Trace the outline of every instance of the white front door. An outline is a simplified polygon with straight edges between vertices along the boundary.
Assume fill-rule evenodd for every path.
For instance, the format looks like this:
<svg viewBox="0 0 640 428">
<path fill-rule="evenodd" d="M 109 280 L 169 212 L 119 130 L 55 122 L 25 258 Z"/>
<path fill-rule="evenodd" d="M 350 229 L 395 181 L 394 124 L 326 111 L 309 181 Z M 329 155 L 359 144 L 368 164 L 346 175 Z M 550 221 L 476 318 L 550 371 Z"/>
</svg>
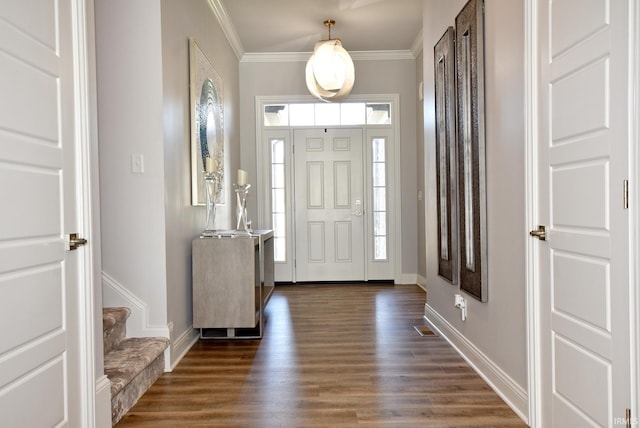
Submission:
<svg viewBox="0 0 640 428">
<path fill-rule="evenodd" d="M 92 399 L 86 395 L 95 393 L 93 384 L 86 379 L 86 361 L 81 361 L 80 317 L 79 276 L 81 260 L 78 253 L 66 251 L 65 235 L 78 230 L 76 171 L 76 133 L 74 87 L 74 56 L 73 31 L 75 24 L 71 1 L 28 0 L 0 2 L 0 198 L 2 205 L 0 212 L 0 425 L 10 427 L 87 426 L 82 417 Z"/>
<path fill-rule="evenodd" d="M 625 426 L 625 409 L 630 407 L 630 345 L 629 210 L 624 207 L 624 185 L 629 173 L 629 64 L 628 60 L 630 4 L 628 0 L 558 1 L 545 0 L 538 3 L 539 87 L 538 179 L 539 201 L 538 223 L 547 226 L 546 240 L 537 243 L 540 266 L 540 289 L 541 427 L 604 427 Z"/>
<path fill-rule="evenodd" d="M 295 184 L 295 195 L 294 200 L 296 245 L 295 274 L 297 281 L 329 281 L 364 280 L 365 249 L 364 234 L 363 135 L 360 129 L 328 129 L 294 130 Z"/>
</svg>

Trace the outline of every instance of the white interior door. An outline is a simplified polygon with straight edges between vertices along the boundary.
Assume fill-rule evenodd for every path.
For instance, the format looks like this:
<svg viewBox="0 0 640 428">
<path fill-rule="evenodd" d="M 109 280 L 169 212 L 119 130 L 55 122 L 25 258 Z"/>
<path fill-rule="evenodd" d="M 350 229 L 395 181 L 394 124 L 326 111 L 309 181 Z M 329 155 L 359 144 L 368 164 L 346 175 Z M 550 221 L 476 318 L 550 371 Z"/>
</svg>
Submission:
<svg viewBox="0 0 640 428">
<path fill-rule="evenodd" d="M 540 94 L 538 171 L 539 183 L 539 223 L 547 226 L 546 241 L 538 241 L 541 274 L 540 291 L 541 422 L 541 427 L 603 427 L 624 426 L 625 409 L 630 407 L 629 211 L 624 207 L 624 180 L 628 179 L 629 123 L 629 91 L 628 32 L 629 0 L 606 1 L 544 0 L 539 3 L 537 32 L 540 52 L 539 87 Z"/>
<path fill-rule="evenodd" d="M 0 273 L 0 425 L 10 427 L 86 426 L 80 416 L 94 391 L 81 392 L 84 380 L 80 358 L 78 278 L 80 261 L 77 252 L 66 252 L 65 233 L 77 231 L 75 159 L 74 54 L 71 0 L 0 1 L 0 4 L 0 124 Z"/>
<path fill-rule="evenodd" d="M 294 130 L 295 186 L 295 195 L 294 199 L 296 248 L 295 253 L 295 275 L 297 281 L 325 281 L 364 280 L 365 245 L 364 241 L 363 138 L 361 129 L 339 129 Z"/>
</svg>

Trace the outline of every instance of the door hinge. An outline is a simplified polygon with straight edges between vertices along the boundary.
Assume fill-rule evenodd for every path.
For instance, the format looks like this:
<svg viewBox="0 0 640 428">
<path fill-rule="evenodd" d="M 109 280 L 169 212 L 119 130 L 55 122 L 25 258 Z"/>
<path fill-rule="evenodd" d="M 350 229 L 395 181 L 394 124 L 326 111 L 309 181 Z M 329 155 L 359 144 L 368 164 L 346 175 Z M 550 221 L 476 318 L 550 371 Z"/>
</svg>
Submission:
<svg viewBox="0 0 640 428">
<path fill-rule="evenodd" d="M 625 410 L 626 428 L 630 428 L 632 427 L 631 420 L 631 410 L 632 409 L 628 408 Z"/>
<path fill-rule="evenodd" d="M 627 180 L 623 180 L 623 208 L 628 210 L 629 206 L 629 181 Z"/>
<path fill-rule="evenodd" d="M 83 238 L 80 238 L 77 233 L 71 233 L 69 236 L 68 240 L 69 250 L 71 251 L 75 250 L 80 246 L 87 244 L 87 240 Z"/>
</svg>

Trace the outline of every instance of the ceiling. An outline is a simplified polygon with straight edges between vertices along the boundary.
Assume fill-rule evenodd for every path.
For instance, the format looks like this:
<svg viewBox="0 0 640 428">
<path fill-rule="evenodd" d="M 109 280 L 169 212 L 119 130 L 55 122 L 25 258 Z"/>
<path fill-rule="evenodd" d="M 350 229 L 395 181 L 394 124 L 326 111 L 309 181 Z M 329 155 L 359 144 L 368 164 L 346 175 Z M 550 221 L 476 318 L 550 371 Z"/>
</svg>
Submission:
<svg viewBox="0 0 640 428">
<path fill-rule="evenodd" d="M 328 39 L 327 29 L 322 23 L 327 19 L 334 19 L 336 23 L 332 30 L 331 37 L 341 39 L 343 46 L 349 51 L 413 51 L 416 45 L 421 45 L 422 23 L 422 0 L 219 0 L 222 15 L 228 22 L 226 32 L 235 33 L 236 41 L 241 54 L 254 54 L 312 52 L 315 43 L 321 39 Z"/>
</svg>

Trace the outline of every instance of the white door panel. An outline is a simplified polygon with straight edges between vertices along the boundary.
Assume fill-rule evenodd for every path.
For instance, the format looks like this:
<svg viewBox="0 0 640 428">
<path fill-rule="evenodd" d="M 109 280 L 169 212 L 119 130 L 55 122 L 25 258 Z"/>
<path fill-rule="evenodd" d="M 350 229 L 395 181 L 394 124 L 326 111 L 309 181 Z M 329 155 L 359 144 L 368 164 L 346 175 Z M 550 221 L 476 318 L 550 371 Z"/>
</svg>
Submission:
<svg viewBox="0 0 640 428">
<path fill-rule="evenodd" d="M 78 256 L 66 251 L 65 233 L 78 231 L 77 205 L 74 111 L 74 50 L 72 38 L 72 5 L 70 0 L 30 0 L 0 3 L 0 94 L 0 198 L 3 202 L 0 217 L 0 323 L 3 327 L 0 331 L 0 413 L 2 426 L 80 426 L 81 407 L 79 388 L 83 381 L 79 359 Z"/>
<path fill-rule="evenodd" d="M 64 385 L 64 360 L 63 356 L 58 356 L 42 365 L 30 370 L 20 381 L 9 386 L 5 395 L 1 397 L 3 414 L 3 425 L 9 427 L 46 427 L 55 426 L 56 422 L 63 426 L 67 426 L 68 422 L 64 412 L 65 406 L 65 394 L 50 394 L 52 390 L 51 385 Z M 36 411 L 25 409 L 25 403 L 38 403 L 39 407 Z M 22 413 L 17 409 L 23 409 Z"/>
<path fill-rule="evenodd" d="M 321 130 L 298 130 L 294 131 L 295 183 L 294 205 L 296 221 L 296 281 L 308 281 L 364 280 L 364 221 L 361 208 L 363 203 L 363 139 L 361 129 L 341 129 Z"/>
<path fill-rule="evenodd" d="M 608 161 L 601 160 L 594 163 L 586 163 L 573 162 L 570 166 L 562 165 L 552 167 L 550 180 L 553 188 L 551 220 L 555 227 L 587 228 L 596 231 L 607 231 L 609 226 L 608 205 Z"/>
<path fill-rule="evenodd" d="M 610 307 L 601 303 L 610 301 L 609 264 L 601 259 L 592 257 L 587 257 L 555 250 L 553 254 L 553 264 L 554 268 L 552 281 L 556 284 L 565 284 L 564 288 L 554 288 L 554 306 L 559 314 L 565 314 L 577 322 L 587 323 L 590 327 L 604 331 L 610 331 Z M 581 296 L 579 305 L 575 304 L 576 296 Z"/>
<path fill-rule="evenodd" d="M 551 43 L 551 52 L 554 57 L 571 47 L 575 47 L 579 42 L 587 38 L 598 30 L 603 28 L 608 24 L 607 5 L 607 1 L 599 0 L 565 0 L 553 2 L 552 17 L 549 29 L 553 36 Z"/>
<path fill-rule="evenodd" d="M 628 178 L 628 2 L 623 0 L 608 1 L 546 0 L 539 3 L 540 92 L 538 172 L 540 193 L 538 221 L 547 226 L 547 240 L 539 243 L 541 276 L 540 297 L 542 392 L 542 427 L 584 426 L 612 427 L 630 405 L 629 358 L 629 217 L 622 203 L 623 180 Z"/>
</svg>

